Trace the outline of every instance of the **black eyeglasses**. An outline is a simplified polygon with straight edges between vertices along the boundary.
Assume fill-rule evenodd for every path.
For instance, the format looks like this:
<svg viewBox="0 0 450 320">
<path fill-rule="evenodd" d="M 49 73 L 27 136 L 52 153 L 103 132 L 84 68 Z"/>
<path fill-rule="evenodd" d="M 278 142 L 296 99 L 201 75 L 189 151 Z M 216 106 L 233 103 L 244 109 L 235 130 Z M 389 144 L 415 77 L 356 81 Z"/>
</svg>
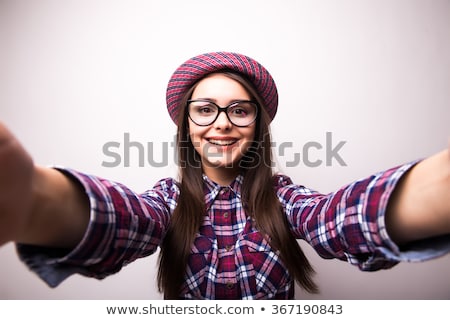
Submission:
<svg viewBox="0 0 450 320">
<path fill-rule="evenodd" d="M 221 112 L 225 112 L 229 121 L 234 125 L 240 127 L 246 127 L 253 123 L 257 119 L 258 106 L 255 102 L 246 100 L 241 100 L 233 102 L 224 108 L 209 100 L 199 99 L 197 100 L 188 100 L 187 102 L 189 118 L 196 124 L 200 126 L 208 126 L 215 122 Z"/>
</svg>

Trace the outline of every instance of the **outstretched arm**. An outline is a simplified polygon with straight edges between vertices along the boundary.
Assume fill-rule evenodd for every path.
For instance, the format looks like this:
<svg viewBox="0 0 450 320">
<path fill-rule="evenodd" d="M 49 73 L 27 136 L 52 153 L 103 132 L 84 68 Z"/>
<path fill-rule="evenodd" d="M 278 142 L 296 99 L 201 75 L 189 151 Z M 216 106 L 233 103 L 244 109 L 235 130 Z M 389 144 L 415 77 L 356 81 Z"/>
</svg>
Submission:
<svg viewBox="0 0 450 320">
<path fill-rule="evenodd" d="M 405 244 L 409 242 L 422 239 L 446 234 L 450 234 L 450 145 L 449 149 L 443 151 L 420 162 L 415 166 L 404 176 L 391 197 L 386 215 L 386 223 L 387 230 L 393 240 L 399 245 Z"/>
<path fill-rule="evenodd" d="M 82 238 L 89 220 L 89 206 L 88 199 L 76 182 L 72 181 L 57 170 L 36 166 L 29 155 L 19 142 L 5 126 L 0 123 L 0 245 L 10 241 L 31 244 L 70 248 L 75 246 Z"/>
</svg>

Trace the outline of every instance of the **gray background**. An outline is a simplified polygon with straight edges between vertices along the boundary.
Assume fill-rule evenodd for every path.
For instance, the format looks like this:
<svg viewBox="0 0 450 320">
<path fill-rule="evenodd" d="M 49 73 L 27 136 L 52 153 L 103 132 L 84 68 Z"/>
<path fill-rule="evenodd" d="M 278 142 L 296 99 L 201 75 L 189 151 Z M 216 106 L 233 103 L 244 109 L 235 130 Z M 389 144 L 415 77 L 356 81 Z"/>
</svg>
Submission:
<svg viewBox="0 0 450 320">
<path fill-rule="evenodd" d="M 177 174 L 172 147 L 168 149 L 170 162 L 162 168 L 140 167 L 132 149 L 130 167 L 120 165 L 114 168 L 102 167 L 102 161 L 112 161 L 102 151 L 104 143 L 113 141 L 123 144 L 124 133 L 129 133 L 131 140 L 145 144 L 152 140 L 156 159 L 162 159 L 162 145 L 172 142 L 176 129 L 165 110 L 165 92 L 167 81 L 176 67 L 191 56 L 208 51 L 227 50 L 246 54 L 260 61 L 274 76 L 280 92 L 280 108 L 271 128 L 276 146 L 290 141 L 293 145 L 282 154 L 274 147 L 279 171 L 290 175 L 294 181 L 324 192 L 329 192 L 351 181 L 411 160 L 425 157 L 447 147 L 450 134 L 450 1 L 441 0 L 431 1 L 351 1 L 281 1 L 241 0 L 215 1 L 196 0 L 184 1 L 102 1 L 0 0 L 0 117 L 20 139 L 38 163 L 45 165 L 62 165 L 123 182 L 136 191 L 144 191 L 161 178 Z M 402 264 L 389 271 L 365 273 L 343 262 L 323 260 L 302 243 L 318 274 L 316 278 L 322 290 L 320 295 L 312 296 L 297 290 L 298 299 L 450 299 L 450 255 L 427 263 Z M 73 276 L 56 289 L 50 289 L 18 261 L 12 243 L 0 248 L 0 299 L 160 299 L 155 283 L 156 255 L 130 264 L 118 274 L 101 281 Z M 288 165 L 309 141 L 325 145 L 326 132 L 332 132 L 333 144 L 347 141 L 339 153 L 348 166 L 342 166 L 335 161 L 329 166 L 308 167 L 303 161 L 294 167 Z M 310 149 L 309 161 L 325 160 L 325 150 Z"/>
</svg>

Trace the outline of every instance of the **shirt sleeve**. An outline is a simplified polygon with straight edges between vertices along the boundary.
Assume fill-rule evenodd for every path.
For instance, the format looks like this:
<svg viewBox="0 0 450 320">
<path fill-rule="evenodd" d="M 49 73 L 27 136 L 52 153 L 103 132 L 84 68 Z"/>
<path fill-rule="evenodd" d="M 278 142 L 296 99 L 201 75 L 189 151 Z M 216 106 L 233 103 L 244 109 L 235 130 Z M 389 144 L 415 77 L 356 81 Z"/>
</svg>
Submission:
<svg viewBox="0 0 450 320">
<path fill-rule="evenodd" d="M 417 162 L 413 162 L 384 171 L 354 182 L 341 188 L 337 191 L 329 194 L 322 194 L 300 185 L 293 184 L 289 177 L 281 175 L 277 177 L 277 194 L 284 209 L 295 237 L 307 241 L 321 257 L 328 259 L 335 258 L 345 261 L 357 266 L 364 271 L 372 271 L 390 268 L 402 261 L 423 261 L 441 256 L 450 252 L 450 236 L 443 236 L 416 242 L 400 249 L 390 238 L 387 232 L 385 222 L 385 215 L 389 199 L 396 186 L 406 172 L 412 168 Z"/>
<path fill-rule="evenodd" d="M 100 279 L 117 272 L 124 266 L 138 258 L 148 256 L 156 251 L 166 232 L 172 210 L 170 204 L 177 190 L 176 185 L 172 179 L 161 181 L 153 188 L 142 194 L 136 194 L 123 185 L 107 180 L 68 169 L 57 168 L 62 172 L 79 183 L 84 189 L 89 199 L 91 211 L 89 224 L 82 240 L 74 250 L 66 250 L 28 245 L 20 244 L 16 246 L 20 259 L 34 272 L 51 287 L 55 287 L 71 275 L 77 273 L 90 277 Z"/>
</svg>

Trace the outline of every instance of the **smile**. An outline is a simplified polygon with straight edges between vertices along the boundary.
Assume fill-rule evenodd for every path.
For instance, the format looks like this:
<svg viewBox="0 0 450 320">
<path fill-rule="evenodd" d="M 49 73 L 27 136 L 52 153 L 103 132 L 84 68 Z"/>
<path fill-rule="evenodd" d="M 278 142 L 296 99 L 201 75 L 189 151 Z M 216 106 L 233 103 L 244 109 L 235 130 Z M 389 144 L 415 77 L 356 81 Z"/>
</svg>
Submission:
<svg viewBox="0 0 450 320">
<path fill-rule="evenodd" d="M 220 146 L 229 146 L 237 142 L 237 140 L 236 139 L 226 140 L 211 139 L 207 139 L 208 142 L 215 145 Z"/>
</svg>

